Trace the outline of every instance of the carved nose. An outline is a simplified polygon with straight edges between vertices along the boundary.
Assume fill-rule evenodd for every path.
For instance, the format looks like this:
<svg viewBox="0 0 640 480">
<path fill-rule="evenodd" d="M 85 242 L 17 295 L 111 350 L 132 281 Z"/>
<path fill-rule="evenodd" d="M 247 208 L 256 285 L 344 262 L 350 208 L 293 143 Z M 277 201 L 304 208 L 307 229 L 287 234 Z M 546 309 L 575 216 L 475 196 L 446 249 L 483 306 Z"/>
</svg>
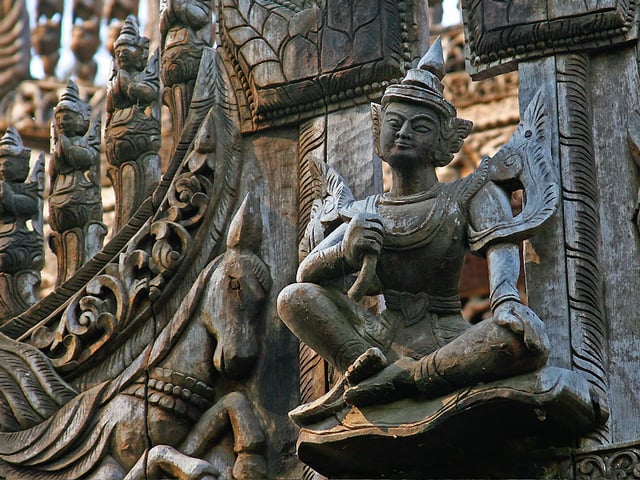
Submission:
<svg viewBox="0 0 640 480">
<path fill-rule="evenodd" d="M 410 127 L 408 122 L 405 122 L 396 135 L 398 139 L 407 139 L 411 137 L 410 131 Z"/>
</svg>

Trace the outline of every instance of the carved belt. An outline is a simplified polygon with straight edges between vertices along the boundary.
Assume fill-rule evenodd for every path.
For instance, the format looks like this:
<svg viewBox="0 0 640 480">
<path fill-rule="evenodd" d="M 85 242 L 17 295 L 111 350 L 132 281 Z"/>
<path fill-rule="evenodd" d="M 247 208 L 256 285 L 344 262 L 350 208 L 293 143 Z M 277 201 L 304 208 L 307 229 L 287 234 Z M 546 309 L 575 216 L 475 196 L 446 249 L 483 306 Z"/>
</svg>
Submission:
<svg viewBox="0 0 640 480">
<path fill-rule="evenodd" d="M 390 290 L 384 290 L 384 296 L 387 309 L 401 312 L 405 326 L 410 326 L 424 319 L 428 312 L 437 313 L 459 313 L 461 309 L 461 303 L 458 295 L 453 295 L 449 297 L 444 297 L 432 295 L 422 292 L 415 294 Z"/>
<path fill-rule="evenodd" d="M 195 421 L 199 419 L 203 412 L 212 405 L 215 397 L 213 388 L 194 378 L 168 369 L 160 368 L 154 368 L 146 385 L 144 377 L 122 392 L 142 399 L 146 398 L 149 404 L 166 409 Z"/>
</svg>

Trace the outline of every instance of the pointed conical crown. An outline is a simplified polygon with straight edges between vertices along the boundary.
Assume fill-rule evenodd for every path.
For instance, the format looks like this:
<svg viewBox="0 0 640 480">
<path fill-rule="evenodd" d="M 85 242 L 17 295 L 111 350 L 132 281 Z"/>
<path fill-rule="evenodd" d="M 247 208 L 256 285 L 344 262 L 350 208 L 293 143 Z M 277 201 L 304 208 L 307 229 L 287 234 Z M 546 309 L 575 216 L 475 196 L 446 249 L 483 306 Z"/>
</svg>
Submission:
<svg viewBox="0 0 640 480">
<path fill-rule="evenodd" d="M 410 70 L 400 84 L 389 85 L 381 101 L 383 106 L 392 101 L 407 102 L 425 105 L 433 108 L 448 117 L 456 117 L 455 107 L 444 98 L 442 80 L 445 73 L 445 68 L 441 40 L 439 36 L 418 64 L 417 68 Z"/>
<path fill-rule="evenodd" d="M 54 110 L 54 114 L 64 110 L 68 110 L 73 112 L 80 113 L 85 121 L 88 121 L 90 113 L 89 104 L 81 100 L 78 87 L 73 80 L 69 80 L 65 91 L 61 96 L 59 101 Z"/>
<path fill-rule="evenodd" d="M 130 14 L 127 17 L 122 27 L 119 35 L 113 46 L 114 49 L 121 45 L 137 46 L 143 49 L 148 49 L 149 43 L 149 39 L 139 34 L 139 27 L 138 22 L 135 16 Z"/>
<path fill-rule="evenodd" d="M 18 132 L 13 126 L 9 126 L 0 140 L 0 157 L 10 156 L 19 158 L 24 160 L 28 160 L 30 156 L 31 150 L 23 145 L 21 137 Z"/>
</svg>

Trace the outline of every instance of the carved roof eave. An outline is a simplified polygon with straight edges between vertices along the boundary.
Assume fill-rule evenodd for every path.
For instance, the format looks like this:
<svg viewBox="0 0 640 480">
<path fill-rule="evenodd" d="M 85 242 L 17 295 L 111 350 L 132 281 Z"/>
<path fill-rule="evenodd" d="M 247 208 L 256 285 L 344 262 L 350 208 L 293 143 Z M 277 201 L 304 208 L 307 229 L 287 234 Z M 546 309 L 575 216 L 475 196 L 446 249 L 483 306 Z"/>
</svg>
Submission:
<svg viewBox="0 0 640 480">
<path fill-rule="evenodd" d="M 300 77 L 269 81 L 266 85 L 258 84 L 253 77 L 254 70 L 258 70 L 261 63 L 270 63 L 282 69 L 282 53 L 284 44 L 271 46 L 251 23 L 252 19 L 245 19 L 240 12 L 241 8 L 235 0 L 227 0 L 218 19 L 219 45 L 223 47 L 226 60 L 233 66 L 232 84 L 237 92 L 243 133 L 255 132 L 269 128 L 296 124 L 306 119 L 356 105 L 379 101 L 388 84 L 399 82 L 413 61 L 417 60 L 422 52 L 417 51 L 414 31 L 409 20 L 421 21 L 410 16 L 409 9 L 412 4 L 411 0 L 401 0 L 393 5 L 397 9 L 398 33 L 393 27 L 389 27 L 390 34 L 382 38 L 384 54 L 357 64 L 339 67 L 327 72 L 306 72 Z M 254 64 L 245 54 L 250 50 L 249 44 L 257 45 L 269 55 L 270 61 L 260 58 L 260 62 Z M 291 16 L 290 20 L 313 9 L 309 7 L 303 11 L 289 7 L 281 6 L 275 9 L 284 17 Z M 352 87 L 346 89 L 340 88 L 344 83 L 340 76 L 353 76 Z M 244 32 L 236 38 L 233 33 L 233 29 Z M 382 17 L 381 22 L 390 21 Z M 394 14 L 385 12 L 391 18 Z"/>
<path fill-rule="evenodd" d="M 499 19 L 492 28 L 488 28 L 483 17 L 483 0 L 462 0 L 462 6 L 466 40 L 465 51 L 467 70 L 476 81 L 498 74 L 515 70 L 520 61 L 530 60 L 555 54 L 598 49 L 632 41 L 638 39 L 638 0 L 611 0 L 608 7 L 583 7 L 587 10 L 570 15 L 558 13 L 555 17 L 547 14 L 535 20 L 527 18 L 503 19 L 502 24 Z M 576 2 L 566 2 L 562 5 L 563 0 L 558 0 L 561 10 L 569 6 L 575 10 Z"/>
</svg>

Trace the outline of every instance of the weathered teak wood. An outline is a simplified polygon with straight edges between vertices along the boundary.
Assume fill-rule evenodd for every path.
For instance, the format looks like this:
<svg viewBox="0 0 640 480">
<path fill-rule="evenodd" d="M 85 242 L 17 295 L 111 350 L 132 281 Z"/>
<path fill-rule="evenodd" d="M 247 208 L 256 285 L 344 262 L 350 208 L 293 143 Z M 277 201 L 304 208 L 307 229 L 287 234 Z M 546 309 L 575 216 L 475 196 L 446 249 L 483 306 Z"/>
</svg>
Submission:
<svg viewBox="0 0 640 480">
<path fill-rule="evenodd" d="M 25 1 L 5 1 L 0 4 L 0 52 L 2 52 L 0 64 L 0 100 L 23 80 L 29 77 L 29 64 L 31 58 L 29 36 L 29 24 Z"/>
<path fill-rule="evenodd" d="M 163 11 L 161 73 L 165 88 L 164 98 L 171 110 L 176 141 L 166 173 L 154 193 L 96 256 L 57 289 L 53 295 L 4 326 L 4 331 L 47 354 L 54 368 L 31 366 L 34 377 L 44 373 L 60 390 L 39 415 L 47 418 L 47 437 L 62 432 L 60 406 L 83 406 L 100 395 L 104 403 L 96 410 L 86 409 L 89 424 L 109 418 L 118 433 L 124 427 L 117 418 L 148 419 L 152 444 L 144 446 L 145 427 L 135 426 L 129 455 L 124 449 L 103 449 L 88 439 L 83 445 L 94 447 L 95 458 L 83 464 L 89 476 L 121 478 L 154 477 L 179 469 L 212 474 L 218 469 L 229 478 L 253 480 L 259 478 L 300 478 L 300 465 L 294 454 L 295 427 L 285 415 L 299 400 L 297 343 L 277 317 L 274 295 L 293 279 L 297 261 L 299 185 L 300 116 L 294 115 L 280 121 L 259 126 L 246 122 L 246 101 L 237 53 L 225 48 L 220 37 L 216 51 L 210 48 L 213 30 L 209 1 L 174 2 Z M 380 36 L 388 19 L 393 19 L 395 44 L 404 54 L 393 60 L 399 74 L 414 56 L 415 42 L 425 12 L 418 3 L 381 1 L 359 6 L 369 16 L 348 31 L 360 30 L 357 49 Z M 351 133 L 367 150 L 361 188 L 372 188 L 371 140 L 356 133 L 368 131 L 365 108 L 355 109 L 342 120 L 336 112 L 355 103 L 338 97 L 339 84 L 332 93 L 321 95 L 311 116 L 328 117 L 331 133 Z M 336 17 L 352 2 L 331 2 L 331 6 L 279 2 L 227 2 L 220 7 L 276 11 L 282 18 L 321 16 L 323 26 L 329 11 Z M 355 65 L 370 64 L 357 75 L 361 90 L 352 92 L 364 101 L 380 93 L 381 83 L 391 77 L 378 48 L 375 58 L 354 59 Z M 195 397 L 191 403 L 202 410 L 211 392 L 198 383 L 211 385 L 222 402 L 219 410 L 213 405 L 195 422 L 198 410 L 187 409 L 191 441 L 180 444 L 184 421 L 168 422 L 158 408 L 185 415 L 176 395 Z M 245 274 L 224 270 L 220 284 L 207 280 L 224 264 L 230 268 L 249 255 L 248 249 L 256 250 L 273 277 L 273 286 L 262 300 L 255 298 L 261 289 L 249 283 L 254 277 L 266 286 L 264 269 L 245 266 Z M 277 44 L 277 36 L 303 39 L 309 22 L 297 20 L 259 31 L 266 41 Z M 256 324 L 256 334 L 242 328 L 202 334 L 198 317 L 238 325 L 231 311 Z M 250 191 L 260 204 L 238 228 L 230 224 L 231 214 L 239 209 L 240 200 Z M 21 459 L 2 457 L 0 472 L 15 476 L 26 467 Z M 231 361 L 235 351 L 245 369 L 243 378 L 235 379 Z M 279 106 L 298 112 L 300 99 L 284 97 Z M 248 345 L 261 345 L 256 356 L 243 361 L 241 351 Z M 337 51 L 325 40 L 313 44 L 319 55 Z M 87 458 L 68 443 L 61 449 L 73 459 Z M 59 471 L 77 478 L 81 471 L 57 463 Z M 324 71 L 339 83 L 340 66 L 331 65 Z M 332 155 L 351 156 L 357 143 L 341 153 L 336 141 Z M 318 70 L 301 72 L 319 84 Z M 199 358 L 189 373 L 182 362 Z M 163 427 L 160 438 L 153 434 L 155 420 Z M 213 345 L 224 342 L 225 361 Z M 209 304 L 219 300 L 226 305 L 216 312 Z M 202 304 L 201 317 L 190 314 Z M 9 350 L 18 347 L 3 336 Z M 224 18 L 220 9 L 216 16 L 222 26 Z M 257 231 L 268 241 L 256 242 Z M 219 381 L 209 379 L 217 372 L 221 374 Z M 229 255 L 213 260 L 225 249 Z M 37 419 L 35 428 L 46 428 Z M 32 428 L 27 422 L 17 429 Z M 247 338 L 231 340 L 240 333 Z M 172 350 L 179 343 L 185 350 Z M 1 448 L 11 448 L 3 439 Z M 207 299 L 198 304 L 197 295 Z M 26 347 L 25 357 L 34 353 Z M 326 127 L 321 142 L 327 141 Z"/>
<path fill-rule="evenodd" d="M 640 442 L 640 404 L 637 393 L 640 383 L 637 368 L 639 343 L 635 319 L 640 305 L 637 292 L 640 287 L 640 249 L 636 216 L 639 176 L 634 156 L 637 149 L 637 135 L 634 121 L 639 85 L 637 38 L 637 1 L 610 1 L 592 2 L 512 2 L 468 1 L 463 3 L 468 38 L 467 60 L 475 77 L 481 78 L 519 65 L 520 103 L 523 107 L 541 87 L 546 91 L 553 128 L 552 148 L 556 171 L 561 182 L 562 202 L 559 214 L 547 229 L 527 243 L 525 255 L 529 301 L 542 315 L 553 340 L 550 363 L 577 371 L 587 379 L 609 413 L 608 421 L 580 439 L 573 476 L 577 478 L 614 478 L 638 470 L 637 446 Z"/>
<path fill-rule="evenodd" d="M 471 123 L 456 116 L 456 110 L 443 96 L 444 61 L 439 39 L 400 83 L 388 86 L 380 104 L 371 105 L 375 151 L 391 166 L 391 191 L 357 200 L 342 177 L 327 165 L 314 163 L 316 182 L 310 181 L 307 188 L 321 195 L 310 207 L 311 217 L 301 242 L 301 261 L 296 278 L 278 297 L 278 313 L 294 334 L 325 359 L 335 370 L 336 380 L 327 393 L 317 398 L 312 382 L 302 382 L 307 401 L 289 414 L 301 428 L 298 444 L 299 458 L 323 474 L 338 478 L 433 478 L 495 475 L 499 476 L 544 475 L 549 465 L 523 453 L 510 468 L 501 459 L 506 451 L 524 450 L 531 441 L 555 461 L 554 449 L 573 446 L 576 437 L 593 431 L 607 418 L 595 389 L 585 377 L 567 368 L 545 367 L 550 345 L 542 320 L 522 302 L 515 286 L 519 272 L 518 242 L 542 230 L 557 208 L 561 190 L 552 163 L 552 134 L 544 91 L 538 91 L 530 100 L 511 139 L 491 158 L 486 158 L 470 176 L 445 184 L 436 179 L 435 168 L 449 163 L 471 129 Z M 488 258 L 492 317 L 471 326 L 461 318 L 458 281 L 467 248 Z M 380 315 L 367 310 L 359 303 L 363 294 L 384 296 L 386 308 Z M 526 199 L 521 212 L 513 216 L 508 193 L 521 188 Z M 303 350 L 304 368 L 316 369 L 307 350 Z M 464 466 L 463 458 L 477 469 Z"/>
</svg>

